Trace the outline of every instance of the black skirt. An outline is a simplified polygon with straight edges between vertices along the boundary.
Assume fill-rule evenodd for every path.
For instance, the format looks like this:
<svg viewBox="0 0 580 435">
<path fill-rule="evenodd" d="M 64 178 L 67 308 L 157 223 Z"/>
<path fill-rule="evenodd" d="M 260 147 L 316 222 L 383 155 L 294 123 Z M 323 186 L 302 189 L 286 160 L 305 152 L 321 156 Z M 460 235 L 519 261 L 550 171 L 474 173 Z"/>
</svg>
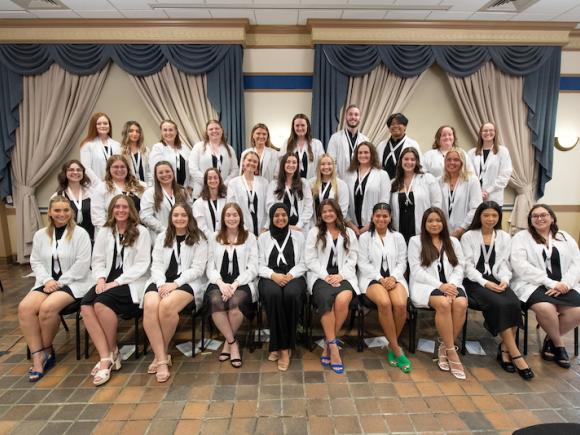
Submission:
<svg viewBox="0 0 580 435">
<path fill-rule="evenodd" d="M 74 294 L 73 294 L 71 289 L 67 286 L 63 286 L 65 287 L 59 288 L 54 292 L 60 291 L 64 292 L 68 294 L 76 300 L 74 301 L 81 299 L 79 298 L 75 298 Z M 44 292 L 44 286 L 41 286 L 34 289 L 32 290 L 35 291 L 40 292 L 47 295 L 49 295 L 52 293 L 48 293 Z"/>
<path fill-rule="evenodd" d="M 133 302 L 129 286 L 127 284 L 112 288 L 98 295 L 95 290 L 97 286 L 93 286 L 81 300 L 81 305 L 93 305 L 96 303 L 100 303 L 108 307 L 118 315 L 126 317 L 135 317 L 139 311 L 139 306 Z"/>
<path fill-rule="evenodd" d="M 255 312 L 255 306 L 252 302 L 252 295 L 249 285 L 243 285 L 238 287 L 231 298 L 225 302 L 222 299 L 222 294 L 219 288 L 216 284 L 210 284 L 207 289 L 204 296 L 204 306 L 209 306 L 209 313 L 223 312 L 238 308 L 247 319 L 252 319 Z"/>
<path fill-rule="evenodd" d="M 484 317 L 484 327 L 494 336 L 503 331 L 509 328 L 522 326 L 521 311 L 521 304 L 516 294 L 509 288 L 504 291 L 499 293 L 483 287 L 478 283 L 465 278 L 463 283 L 470 299 L 474 301 L 482 312 Z"/>
<path fill-rule="evenodd" d="M 317 279 L 313 285 L 312 294 L 312 298 L 313 304 L 318 313 L 322 314 L 331 311 L 337 295 L 343 291 L 350 290 L 354 294 L 354 290 L 349 281 L 345 280 L 341 282 L 339 287 L 334 287 L 321 279 Z"/>
<path fill-rule="evenodd" d="M 551 296 L 545 294 L 548 290 L 545 286 L 540 286 L 531 295 L 526 303 L 527 308 L 529 308 L 533 305 L 537 303 L 546 302 L 555 305 L 565 306 L 580 307 L 580 293 L 575 289 L 571 289 L 567 294 L 561 295 L 557 297 Z"/>
<path fill-rule="evenodd" d="M 188 284 L 183 284 L 183 285 L 176 288 L 175 290 L 180 290 L 190 294 L 194 297 L 194 292 L 190 285 Z M 145 293 L 150 292 L 154 292 L 152 291 L 158 292 L 158 288 L 156 284 L 152 283 L 146 288 Z"/>
</svg>

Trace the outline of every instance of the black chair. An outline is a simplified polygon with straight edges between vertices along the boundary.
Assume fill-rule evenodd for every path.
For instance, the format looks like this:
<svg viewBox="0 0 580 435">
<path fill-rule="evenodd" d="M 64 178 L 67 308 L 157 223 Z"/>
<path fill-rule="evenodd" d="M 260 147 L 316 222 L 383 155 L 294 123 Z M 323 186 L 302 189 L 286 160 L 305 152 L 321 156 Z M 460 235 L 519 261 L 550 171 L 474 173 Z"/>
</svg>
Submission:
<svg viewBox="0 0 580 435">
<path fill-rule="evenodd" d="M 134 320 L 134 339 L 135 351 L 134 356 L 136 360 L 140 357 L 139 344 L 140 337 L 139 332 L 139 320 L 141 320 L 143 316 L 143 311 L 140 307 L 134 315 L 123 315 L 119 316 L 120 319 L 125 320 Z M 85 327 L 85 350 L 84 348 L 85 359 L 89 359 L 89 336 L 88 332 Z M 143 333 L 143 354 L 146 355 L 147 353 L 147 338 L 145 333 Z M 123 343 L 119 343 L 120 347 Z"/>
<path fill-rule="evenodd" d="M 68 315 L 75 314 L 75 340 L 76 360 L 81 360 L 81 344 L 80 321 L 82 318 L 80 312 L 80 300 L 77 300 L 64 308 L 59 314 L 61 323 L 66 332 L 70 332 L 69 328 L 64 317 Z M 30 350 L 27 345 L 27 359 L 31 358 Z"/>
<path fill-rule="evenodd" d="M 0 292 L 3 293 L 4 293 L 4 289 L 1 279 L 0 281 Z"/>
</svg>

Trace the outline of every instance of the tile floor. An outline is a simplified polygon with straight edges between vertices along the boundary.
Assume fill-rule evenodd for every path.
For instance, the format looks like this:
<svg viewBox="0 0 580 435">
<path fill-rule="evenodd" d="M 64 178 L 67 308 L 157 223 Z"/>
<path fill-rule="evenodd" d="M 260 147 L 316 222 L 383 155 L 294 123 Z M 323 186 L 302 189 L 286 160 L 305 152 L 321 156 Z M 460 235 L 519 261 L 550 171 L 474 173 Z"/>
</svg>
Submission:
<svg viewBox="0 0 580 435">
<path fill-rule="evenodd" d="M 492 356 L 467 356 L 463 358 L 467 371 L 467 381 L 456 381 L 450 374 L 439 371 L 429 354 L 419 352 L 411 358 L 415 369 L 408 375 L 387 366 L 383 351 L 366 349 L 358 354 L 352 345 L 346 344 L 344 355 L 346 374 L 337 375 L 321 367 L 318 360 L 320 349 L 310 353 L 301 347 L 288 372 L 282 374 L 267 360 L 267 348 L 250 353 L 245 348 L 243 369 L 238 370 L 217 361 L 215 353 L 187 358 L 174 349 L 174 365 L 170 382 L 160 385 L 145 371 L 153 355 L 128 360 L 104 387 L 94 388 L 88 374 L 96 359 L 95 353 L 87 360 L 76 361 L 74 353 L 74 333 L 59 332 L 56 342 L 58 365 L 36 385 L 27 381 L 26 348 L 18 328 L 16 307 L 18 302 L 32 284 L 31 278 L 21 278 L 30 270 L 23 266 L 0 266 L 0 275 L 6 291 L 0 297 L 0 434 L 115 434 L 224 433 L 320 434 L 347 433 L 511 433 L 518 428 L 543 422 L 580 422 L 580 365 L 574 364 L 572 369 L 564 370 L 551 363 L 543 363 L 539 356 L 536 334 L 532 332 L 528 361 L 538 376 L 529 383 L 500 370 Z M 493 356 L 497 345 L 495 339 L 482 329 L 481 316 L 471 313 L 468 337 L 479 339 L 487 352 Z M 433 324 L 427 313 L 421 321 L 418 336 L 433 336 Z M 377 334 L 376 314 L 368 315 L 368 330 Z M 188 327 L 184 320 L 178 333 L 179 339 L 188 339 Z M 125 322 L 120 334 L 128 334 L 131 322 Z M 568 339 L 568 350 L 572 348 L 571 335 Z"/>
</svg>

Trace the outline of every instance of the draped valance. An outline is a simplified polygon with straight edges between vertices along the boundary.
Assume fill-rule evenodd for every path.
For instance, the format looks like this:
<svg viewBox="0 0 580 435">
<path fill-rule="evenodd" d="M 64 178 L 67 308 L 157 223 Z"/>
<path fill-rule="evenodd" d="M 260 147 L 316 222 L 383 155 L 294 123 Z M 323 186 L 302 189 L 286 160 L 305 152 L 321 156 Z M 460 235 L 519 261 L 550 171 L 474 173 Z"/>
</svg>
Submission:
<svg viewBox="0 0 580 435">
<path fill-rule="evenodd" d="M 207 74 L 208 97 L 219 116 L 230 143 L 240 152 L 244 142 L 244 112 L 242 67 L 243 51 L 241 45 L 155 44 L 0 44 L 0 88 L 3 92 L 0 96 L 0 126 L 2 130 L 0 148 L 0 197 L 10 193 L 9 178 L 9 160 L 10 150 L 14 145 L 14 132 L 19 124 L 18 105 L 22 99 L 22 76 L 42 74 L 54 63 L 69 72 L 78 75 L 89 75 L 101 70 L 108 62 L 113 61 L 129 74 L 139 76 L 146 76 L 159 72 L 168 62 L 184 73 L 192 75 Z"/>
<path fill-rule="evenodd" d="M 339 123 L 340 110 L 345 103 L 349 78 L 367 74 L 381 63 L 388 69 L 397 75 L 404 77 L 412 77 L 420 74 L 435 63 L 449 74 L 461 77 L 470 76 L 490 60 L 505 74 L 524 76 L 524 100 L 529 109 L 528 126 L 532 132 L 532 141 L 540 168 L 538 184 L 538 196 L 543 195 L 545 183 L 551 179 L 553 155 L 553 143 L 559 86 L 561 48 L 550 46 L 440 46 L 390 45 L 322 45 L 316 45 L 313 87 L 312 120 L 313 134 L 326 144 Z"/>
</svg>

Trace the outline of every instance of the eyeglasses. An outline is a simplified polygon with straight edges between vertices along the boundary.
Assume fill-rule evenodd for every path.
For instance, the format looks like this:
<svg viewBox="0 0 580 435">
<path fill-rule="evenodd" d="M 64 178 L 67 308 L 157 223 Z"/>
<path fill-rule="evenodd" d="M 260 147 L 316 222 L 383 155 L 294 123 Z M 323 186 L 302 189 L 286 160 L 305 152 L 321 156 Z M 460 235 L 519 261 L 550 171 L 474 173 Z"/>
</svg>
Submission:
<svg viewBox="0 0 580 435">
<path fill-rule="evenodd" d="M 551 216 L 550 215 L 549 213 L 543 213 L 541 214 L 533 214 L 531 215 L 531 219 L 535 220 L 546 219 Z"/>
<path fill-rule="evenodd" d="M 65 171 L 67 172 L 74 173 L 79 172 L 77 173 L 82 173 L 84 172 L 83 169 L 79 168 L 69 168 Z"/>
</svg>

